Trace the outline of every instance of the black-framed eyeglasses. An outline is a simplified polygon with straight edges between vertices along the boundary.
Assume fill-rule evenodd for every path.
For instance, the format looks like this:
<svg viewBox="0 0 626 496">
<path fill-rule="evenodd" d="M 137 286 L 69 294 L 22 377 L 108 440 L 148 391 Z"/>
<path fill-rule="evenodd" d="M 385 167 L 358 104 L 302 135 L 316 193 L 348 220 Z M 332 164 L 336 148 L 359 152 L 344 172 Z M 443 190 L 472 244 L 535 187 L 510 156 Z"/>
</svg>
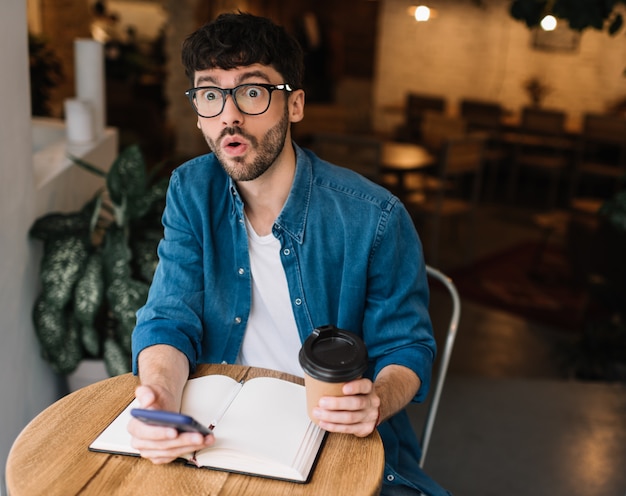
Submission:
<svg viewBox="0 0 626 496">
<path fill-rule="evenodd" d="M 249 115 L 257 115 L 262 114 L 267 111 L 270 105 L 272 92 L 278 90 L 290 92 L 294 90 L 289 84 L 280 84 L 276 85 L 259 83 L 247 83 L 228 89 L 210 86 L 203 86 L 190 89 L 185 92 L 197 114 L 202 117 L 207 118 L 215 117 L 223 111 L 227 96 L 231 96 L 237 108 L 243 113 Z"/>
</svg>

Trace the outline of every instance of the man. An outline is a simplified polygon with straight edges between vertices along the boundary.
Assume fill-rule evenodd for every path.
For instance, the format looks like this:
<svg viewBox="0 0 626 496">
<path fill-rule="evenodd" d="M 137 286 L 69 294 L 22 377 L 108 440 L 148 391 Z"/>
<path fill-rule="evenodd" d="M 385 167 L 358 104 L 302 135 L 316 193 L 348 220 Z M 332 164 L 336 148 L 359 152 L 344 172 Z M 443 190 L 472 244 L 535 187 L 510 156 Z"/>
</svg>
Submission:
<svg viewBox="0 0 626 496">
<path fill-rule="evenodd" d="M 240 13 L 222 15 L 190 36 L 184 44 L 182 58 L 193 88 L 186 92 L 198 117 L 197 124 L 213 153 L 187 162 L 173 172 L 163 217 L 164 237 L 159 246 L 159 263 L 146 305 L 139 312 L 133 339 L 133 368 L 142 381 L 135 394 L 142 407 L 178 411 L 185 382 L 197 363 L 236 363 L 271 368 L 302 375 L 297 353 L 307 336 L 318 326 L 333 324 L 362 336 L 368 348 L 370 367 L 365 378 L 346 384 L 343 398 L 322 398 L 315 412 L 323 429 L 367 437 L 377 426 L 386 448 L 385 494 L 448 494 L 418 469 L 419 447 L 403 408 L 411 401 L 425 398 L 435 349 L 428 311 L 428 292 L 421 246 L 408 214 L 396 197 L 351 171 L 328 164 L 291 142 L 290 124 L 304 118 L 302 49 L 284 30 L 266 19 Z M 215 437 L 145 425 L 135 419 L 128 425 L 136 449 L 155 463 L 168 463 L 180 455 L 212 445 Z"/>
</svg>

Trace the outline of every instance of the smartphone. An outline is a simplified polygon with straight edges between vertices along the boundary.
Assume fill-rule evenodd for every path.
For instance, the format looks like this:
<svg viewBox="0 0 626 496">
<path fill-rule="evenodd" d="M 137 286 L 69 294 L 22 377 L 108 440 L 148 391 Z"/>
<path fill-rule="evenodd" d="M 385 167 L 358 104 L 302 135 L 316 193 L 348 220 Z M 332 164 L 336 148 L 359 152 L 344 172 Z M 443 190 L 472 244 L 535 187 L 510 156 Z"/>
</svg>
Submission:
<svg viewBox="0 0 626 496">
<path fill-rule="evenodd" d="M 210 429 L 200 423 L 190 416 L 172 412 L 159 410 L 141 409 L 136 408 L 131 410 L 131 415 L 148 424 L 161 426 L 172 427 L 176 429 L 180 432 L 198 432 L 205 436 L 212 433 Z"/>
</svg>

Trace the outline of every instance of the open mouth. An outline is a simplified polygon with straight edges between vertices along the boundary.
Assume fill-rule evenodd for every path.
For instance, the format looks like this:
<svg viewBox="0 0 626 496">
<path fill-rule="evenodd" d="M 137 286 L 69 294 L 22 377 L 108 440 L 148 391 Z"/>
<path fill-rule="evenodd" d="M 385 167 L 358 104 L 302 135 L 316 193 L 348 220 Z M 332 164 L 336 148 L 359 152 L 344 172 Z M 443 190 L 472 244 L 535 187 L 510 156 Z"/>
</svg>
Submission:
<svg viewBox="0 0 626 496">
<path fill-rule="evenodd" d="M 244 153 L 247 149 L 247 144 L 243 141 L 235 137 L 227 137 L 222 143 L 222 149 L 228 154 L 232 156 L 236 155 L 240 155 Z"/>
</svg>

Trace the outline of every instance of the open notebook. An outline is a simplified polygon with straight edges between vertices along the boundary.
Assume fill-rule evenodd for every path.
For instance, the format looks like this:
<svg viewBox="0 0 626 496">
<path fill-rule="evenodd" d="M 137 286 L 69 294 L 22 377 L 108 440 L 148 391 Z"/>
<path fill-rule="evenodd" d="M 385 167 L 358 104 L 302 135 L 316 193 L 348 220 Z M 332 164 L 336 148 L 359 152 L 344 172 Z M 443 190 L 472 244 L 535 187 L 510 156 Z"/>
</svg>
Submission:
<svg viewBox="0 0 626 496">
<path fill-rule="evenodd" d="M 202 467 L 299 482 L 308 482 L 326 433 L 313 423 L 307 415 L 305 391 L 304 386 L 276 378 L 264 377 L 254 378 L 242 383 L 223 375 L 208 375 L 188 381 L 183 394 L 181 413 L 190 415 L 205 425 L 214 425 L 215 445 L 186 456 L 189 463 Z M 131 418 L 130 409 L 139 407 L 135 399 L 91 444 L 89 450 L 132 455 L 139 455 L 131 446 L 131 439 L 126 427 Z"/>
</svg>

